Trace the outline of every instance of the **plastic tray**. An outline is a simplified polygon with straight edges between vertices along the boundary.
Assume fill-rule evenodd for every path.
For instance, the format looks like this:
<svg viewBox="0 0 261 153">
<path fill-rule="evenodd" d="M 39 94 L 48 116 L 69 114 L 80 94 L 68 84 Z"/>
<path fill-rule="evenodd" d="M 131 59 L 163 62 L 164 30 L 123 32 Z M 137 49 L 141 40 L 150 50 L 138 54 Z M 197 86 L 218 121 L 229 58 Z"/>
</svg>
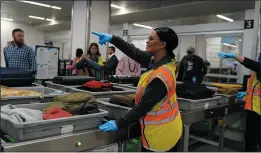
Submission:
<svg viewBox="0 0 261 153">
<path fill-rule="evenodd" d="M 17 89 L 26 90 L 35 91 L 41 93 L 41 95 L 37 96 L 19 96 L 1 97 L 1 101 L 0 105 L 13 104 L 24 104 L 35 103 L 48 102 L 54 98 L 56 96 L 67 94 L 69 93 L 62 91 L 42 86 L 37 86 L 33 87 L 13 87 Z"/>
<path fill-rule="evenodd" d="M 112 144 L 104 146 L 90 150 L 87 151 L 89 152 L 118 152 L 119 150 L 119 145 L 117 143 L 113 143 L 115 144 Z"/>
<path fill-rule="evenodd" d="M 68 88 L 73 87 L 76 85 L 72 86 L 68 86 L 54 83 L 50 81 L 47 81 L 46 84 L 47 87 L 55 89 L 65 91 L 63 92 L 68 92 Z"/>
<path fill-rule="evenodd" d="M 219 96 L 214 96 L 216 97 L 203 99 L 195 100 L 188 99 L 182 98 L 177 98 L 178 103 L 179 105 L 179 109 L 182 110 L 191 110 L 202 109 L 202 108 L 206 109 L 210 107 L 218 105 L 218 104 L 221 99 L 221 97 Z"/>
<path fill-rule="evenodd" d="M 236 95 L 232 95 L 220 94 L 216 94 L 216 95 L 221 97 L 221 99 L 219 103 L 222 104 L 235 103 L 236 97 Z"/>
<path fill-rule="evenodd" d="M 108 111 L 108 117 L 115 119 L 118 119 L 124 115 L 130 110 L 133 108 L 131 108 L 122 106 L 114 104 L 109 103 L 110 98 L 99 98 L 98 100 L 97 98 L 98 104 L 98 108 Z"/>
<path fill-rule="evenodd" d="M 222 104 L 235 103 L 236 95 L 231 95 L 223 94 L 219 94 L 217 93 L 218 89 L 218 87 L 207 86 L 207 88 L 214 90 L 216 93 L 215 95 L 218 96 L 222 97 L 221 98 L 219 102 L 219 104 Z"/>
<path fill-rule="evenodd" d="M 112 83 L 113 85 L 117 85 L 118 86 L 127 88 L 135 90 L 138 88 L 132 85 L 134 84 L 122 84 L 116 83 Z"/>
<path fill-rule="evenodd" d="M 70 93 L 77 92 L 86 92 L 92 94 L 94 96 L 96 97 L 94 98 L 108 98 L 112 96 L 114 94 L 121 95 L 125 95 L 132 94 L 136 93 L 136 90 L 124 87 L 123 87 L 116 85 L 112 85 L 117 88 L 123 89 L 123 91 L 115 91 L 99 92 L 94 92 L 83 90 L 77 89 L 78 86 L 76 86 L 68 88 L 68 92 Z"/>
<path fill-rule="evenodd" d="M 1 130 L 17 141 L 17 142 L 31 140 L 57 135 L 83 130 L 94 128 L 95 128 L 102 124 L 103 120 L 104 117 L 107 116 L 108 112 L 101 109 L 99 109 L 99 113 L 83 115 L 76 116 L 65 118 L 56 119 L 50 120 L 45 120 L 33 122 L 21 123 L 17 123 L 12 120 L 5 115 L 1 114 Z M 42 110 L 47 107 L 48 103 L 40 103 L 36 104 L 30 104 L 16 105 L 16 107 L 21 108 L 27 108 L 31 109 Z"/>
</svg>

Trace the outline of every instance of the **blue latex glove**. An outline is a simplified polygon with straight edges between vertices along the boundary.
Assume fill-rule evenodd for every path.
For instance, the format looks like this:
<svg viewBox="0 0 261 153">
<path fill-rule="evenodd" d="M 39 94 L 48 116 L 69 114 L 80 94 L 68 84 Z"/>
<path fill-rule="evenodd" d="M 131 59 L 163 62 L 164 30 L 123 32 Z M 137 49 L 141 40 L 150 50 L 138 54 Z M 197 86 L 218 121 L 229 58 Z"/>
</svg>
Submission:
<svg viewBox="0 0 261 153">
<path fill-rule="evenodd" d="M 238 91 L 237 96 L 238 99 L 242 99 L 246 96 L 246 92 L 239 92 Z"/>
<path fill-rule="evenodd" d="M 112 38 L 112 35 L 110 34 L 102 33 L 94 32 L 90 32 L 93 34 L 99 37 L 99 44 L 104 45 L 106 45 L 106 43 L 110 42 Z"/>
<path fill-rule="evenodd" d="M 234 53 L 229 53 L 219 52 L 218 55 L 221 59 L 231 58 L 235 58 L 236 56 L 236 54 Z"/>
<path fill-rule="evenodd" d="M 117 125 L 116 124 L 115 120 L 110 120 L 112 121 L 109 121 L 104 124 L 100 126 L 99 127 L 100 130 L 106 132 L 113 131 L 117 131 L 118 129 Z"/>
</svg>

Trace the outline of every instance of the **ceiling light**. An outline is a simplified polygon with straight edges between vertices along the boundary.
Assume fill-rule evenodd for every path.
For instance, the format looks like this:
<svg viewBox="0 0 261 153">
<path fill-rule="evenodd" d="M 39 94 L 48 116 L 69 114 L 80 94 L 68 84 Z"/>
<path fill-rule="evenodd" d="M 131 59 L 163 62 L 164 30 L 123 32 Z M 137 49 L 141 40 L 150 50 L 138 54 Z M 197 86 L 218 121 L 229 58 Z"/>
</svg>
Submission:
<svg viewBox="0 0 261 153">
<path fill-rule="evenodd" d="M 230 44 L 226 43 L 223 43 L 223 45 L 236 48 L 238 47 L 235 45 Z"/>
<path fill-rule="evenodd" d="M 28 1 L 20 1 L 18 2 L 22 2 L 26 3 L 40 6 L 44 7 L 48 7 L 51 8 L 61 10 L 61 7 L 53 6 L 46 4 L 36 2 Z"/>
<path fill-rule="evenodd" d="M 51 6 L 51 8 L 61 10 L 61 7 L 53 6 Z"/>
<path fill-rule="evenodd" d="M 133 25 L 136 26 L 150 29 L 153 29 L 153 27 L 139 24 L 134 23 Z"/>
<path fill-rule="evenodd" d="M 33 16 L 29 15 L 29 18 L 32 18 L 41 20 L 45 20 L 45 18 L 41 17 Z"/>
<path fill-rule="evenodd" d="M 53 22 L 56 20 L 47 18 L 45 20 Z"/>
<path fill-rule="evenodd" d="M 31 4 L 45 7 L 52 7 L 49 5 L 45 4 L 36 2 L 28 1 L 20 1 L 22 2 Z"/>
<path fill-rule="evenodd" d="M 233 22 L 234 20 L 230 18 L 226 17 L 222 15 L 215 15 L 218 17 L 222 19 L 226 20 L 230 22 Z"/>
<path fill-rule="evenodd" d="M 14 20 L 10 18 L 5 18 L 1 17 L 1 20 L 12 21 Z"/>
<path fill-rule="evenodd" d="M 110 5 L 111 7 L 119 9 L 123 9 L 125 8 L 117 5 L 111 4 Z"/>
</svg>

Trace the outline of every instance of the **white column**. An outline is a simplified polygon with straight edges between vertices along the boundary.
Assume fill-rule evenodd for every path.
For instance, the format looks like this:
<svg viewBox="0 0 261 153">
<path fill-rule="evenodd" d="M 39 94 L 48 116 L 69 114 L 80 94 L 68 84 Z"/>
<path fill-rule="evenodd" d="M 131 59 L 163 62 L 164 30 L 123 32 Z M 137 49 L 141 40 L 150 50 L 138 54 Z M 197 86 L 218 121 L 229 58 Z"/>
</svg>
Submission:
<svg viewBox="0 0 261 153">
<path fill-rule="evenodd" d="M 87 47 L 86 40 L 88 31 L 88 27 L 87 23 L 88 19 L 88 12 L 89 4 L 87 0 L 84 0 L 80 1 L 74 1 L 73 3 L 71 27 L 71 42 L 72 40 L 71 47 L 71 58 L 72 60 L 75 56 L 75 53 L 77 48 L 81 48 L 85 52 L 87 51 Z"/>
<path fill-rule="evenodd" d="M 254 20 L 254 27 L 251 29 L 244 29 L 244 32 L 242 56 L 255 60 L 257 58 L 255 58 L 257 50 L 257 42 L 258 24 L 258 19 L 260 15 L 260 1 L 256 1 L 255 4 L 255 10 L 246 10 L 245 13 L 245 20 Z M 245 75 L 250 75 L 251 73 L 251 71 L 243 66 L 241 66 L 241 73 L 240 77 L 238 81 L 240 83 L 242 83 L 244 74 Z"/>
<path fill-rule="evenodd" d="M 128 23 L 124 23 L 123 26 L 123 30 L 121 32 L 121 36 L 118 37 L 121 37 L 122 35 L 122 39 L 128 42 L 129 42 L 129 38 L 128 34 L 129 30 L 128 32 L 129 24 Z M 117 49 L 115 55 L 116 53 L 116 55 L 119 60 L 123 57 L 126 56 L 123 52 Z M 127 35 L 125 35 L 123 34 L 125 29 L 126 31 L 127 29 Z"/>
<path fill-rule="evenodd" d="M 98 0 L 92 0 L 91 6 L 90 21 L 90 32 L 92 32 L 109 33 L 110 17 L 110 1 L 106 0 L 102 1 Z M 99 45 L 100 52 L 102 55 L 104 60 L 106 60 L 108 58 L 107 49 L 108 46 L 103 46 Z M 91 34 L 90 37 L 89 44 L 92 44 L 90 43 L 94 42 L 98 43 L 98 37 Z"/>
<path fill-rule="evenodd" d="M 129 24 L 128 23 L 124 23 L 123 26 L 123 30 L 127 30 L 127 35 L 124 36 L 123 34 L 123 40 L 127 41 L 128 43 L 128 34 Z"/>
</svg>

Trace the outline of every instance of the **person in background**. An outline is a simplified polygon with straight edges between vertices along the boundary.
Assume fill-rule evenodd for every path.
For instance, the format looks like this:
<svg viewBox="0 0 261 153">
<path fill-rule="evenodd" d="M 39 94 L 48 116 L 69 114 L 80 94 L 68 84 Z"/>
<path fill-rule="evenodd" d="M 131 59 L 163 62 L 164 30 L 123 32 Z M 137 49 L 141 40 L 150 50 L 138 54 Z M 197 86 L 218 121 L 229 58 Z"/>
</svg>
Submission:
<svg viewBox="0 0 261 153">
<path fill-rule="evenodd" d="M 118 65 L 116 69 L 116 75 L 121 76 L 139 76 L 141 75 L 141 71 L 140 64 L 136 62 L 127 56 L 125 56 L 121 58 Z"/>
<path fill-rule="evenodd" d="M 197 55 L 195 55 L 195 48 L 191 47 L 189 47 L 187 51 L 187 55 L 183 57 L 183 58 L 180 62 L 178 70 L 178 75 L 177 79 L 178 81 L 187 82 L 193 82 L 193 78 L 195 77 L 196 79 L 196 83 L 202 83 L 203 79 L 207 72 L 207 68 L 206 64 L 202 58 Z"/>
<path fill-rule="evenodd" d="M 88 58 L 86 59 L 89 64 L 96 69 L 100 71 L 103 70 L 106 76 L 110 75 L 114 75 L 115 73 L 115 71 L 119 61 L 118 60 L 118 59 L 115 54 L 115 48 L 114 46 L 110 46 L 108 49 L 108 53 L 109 57 L 107 62 L 105 64 L 101 65 L 100 65 L 95 62 L 94 62 Z"/>
<path fill-rule="evenodd" d="M 90 76 L 94 77 L 98 80 L 102 79 L 101 78 L 101 73 L 99 68 L 98 68 L 94 65 L 88 64 L 91 63 L 95 63 L 99 66 L 102 66 L 103 64 L 103 59 L 100 53 L 98 44 L 96 43 L 91 43 L 89 48 L 87 52 L 87 55 L 82 57 L 80 61 L 78 62 L 77 67 L 79 69 L 83 68 L 86 69 Z"/>
<path fill-rule="evenodd" d="M 84 71 L 85 72 L 83 68 L 79 69 L 76 68 L 77 63 L 79 62 L 83 55 L 83 50 L 81 48 L 77 48 L 76 51 L 76 57 L 73 59 L 72 64 L 73 65 L 69 65 L 65 68 L 68 69 L 72 70 L 72 75 L 84 75 Z"/>
<path fill-rule="evenodd" d="M 21 29 L 14 29 L 12 32 L 13 41 L 7 46 L 5 47 L 3 51 L 6 65 L 6 67 L 12 67 L 21 68 L 32 71 L 35 74 L 37 70 L 35 53 L 33 49 L 25 44 L 24 41 L 24 31 Z"/>
<path fill-rule="evenodd" d="M 242 99 L 245 97 L 245 105 L 244 109 L 246 110 L 247 116 L 246 120 L 245 139 L 245 152 L 255 152 L 258 150 L 258 146 L 260 146 L 260 137 L 261 125 L 260 127 L 261 121 L 261 98 L 260 100 L 261 93 L 260 88 L 261 90 L 261 83 L 260 85 L 261 77 L 261 57 L 258 58 L 258 61 L 254 61 L 248 58 L 240 56 L 234 53 L 229 53 L 219 52 L 218 56 L 223 59 L 232 58 L 234 59 L 243 65 L 254 72 L 252 74 L 248 81 L 247 86 L 246 92 L 240 92 L 237 94 L 237 98 Z"/>
<path fill-rule="evenodd" d="M 152 31 L 146 43 L 146 51 L 142 51 L 134 46 L 126 42 L 119 37 L 109 34 L 92 32 L 99 37 L 99 43 L 102 44 L 110 43 L 114 45 L 125 54 L 143 66 L 148 67 L 152 63 L 151 69 L 144 73 L 140 78 L 135 99 L 135 105 L 128 113 L 117 120 L 112 120 L 107 122 L 99 127 L 100 130 L 105 132 L 112 131 L 116 131 L 120 128 L 125 127 L 134 122 L 139 121 L 141 128 L 141 134 L 143 147 L 143 151 L 147 152 L 154 151 L 168 151 L 170 152 L 177 151 L 177 144 L 182 135 L 183 125 L 177 101 L 176 90 L 176 81 L 175 76 L 176 62 L 171 60 L 175 57 L 173 51 L 178 45 L 178 36 L 172 29 L 165 27 L 157 28 Z M 155 58 L 152 60 L 152 56 Z"/>
<path fill-rule="evenodd" d="M 53 47 L 53 42 L 49 41 L 47 41 L 46 43 L 45 41 L 45 45 L 49 47 Z"/>
</svg>

